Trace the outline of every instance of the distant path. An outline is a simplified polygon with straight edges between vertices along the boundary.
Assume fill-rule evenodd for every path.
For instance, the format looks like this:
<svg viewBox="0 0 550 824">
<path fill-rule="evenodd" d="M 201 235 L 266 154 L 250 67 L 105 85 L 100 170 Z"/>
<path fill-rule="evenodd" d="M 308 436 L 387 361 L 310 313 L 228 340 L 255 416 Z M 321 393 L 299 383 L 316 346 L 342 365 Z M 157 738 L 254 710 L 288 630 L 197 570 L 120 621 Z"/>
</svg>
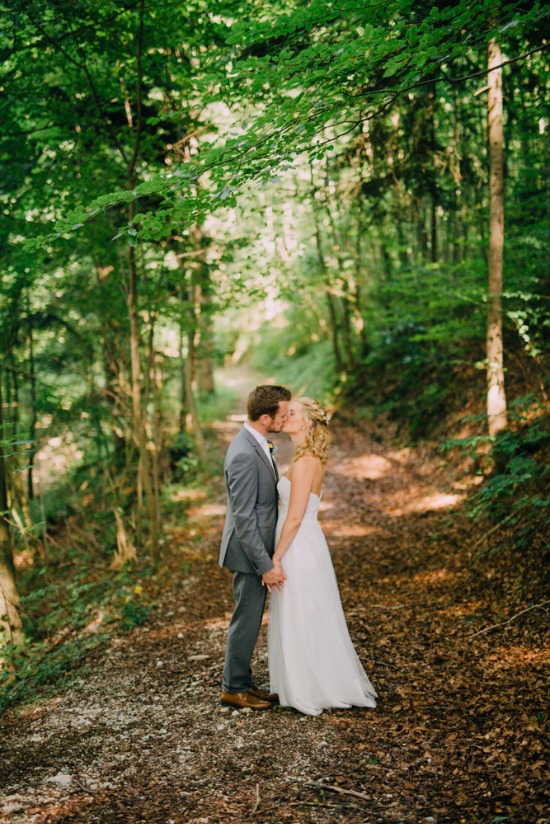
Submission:
<svg viewBox="0 0 550 824">
<path fill-rule="evenodd" d="M 209 498 L 197 493 L 189 508 L 189 521 L 170 529 L 170 582 L 151 624 L 115 639 L 74 687 L 38 705 L 7 713 L 0 745 L 1 822 L 146 822 L 184 824 L 240 822 L 404 822 L 446 822 L 544 823 L 541 744 L 542 664 L 536 618 L 510 625 L 506 632 L 469 639 L 467 635 L 495 618 L 480 575 L 469 570 L 471 546 L 476 537 L 460 512 L 451 520 L 448 507 L 459 504 L 460 484 L 440 459 L 424 449 L 398 449 L 370 424 L 354 427 L 333 422 L 334 444 L 320 516 L 332 550 L 352 638 L 381 699 L 377 711 L 335 711 L 313 719 L 281 708 L 258 714 L 233 712 L 218 705 L 227 621 L 231 610 L 230 577 L 216 562 L 224 508 L 221 481 L 213 479 Z M 255 665 L 262 681 L 267 682 L 266 633 L 264 628 Z M 228 441 L 241 424 L 233 418 L 218 426 L 221 441 Z M 281 468 L 290 450 L 281 438 Z"/>
</svg>

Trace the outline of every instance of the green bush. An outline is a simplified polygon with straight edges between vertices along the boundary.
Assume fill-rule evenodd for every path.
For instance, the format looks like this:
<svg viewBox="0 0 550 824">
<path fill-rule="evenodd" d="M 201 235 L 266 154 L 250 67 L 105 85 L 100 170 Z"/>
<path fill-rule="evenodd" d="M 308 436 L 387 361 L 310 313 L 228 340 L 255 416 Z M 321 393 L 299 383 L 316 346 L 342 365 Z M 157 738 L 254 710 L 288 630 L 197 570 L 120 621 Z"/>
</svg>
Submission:
<svg viewBox="0 0 550 824">
<path fill-rule="evenodd" d="M 484 519 L 496 524 L 506 522 L 510 527 L 516 549 L 527 551 L 535 547 L 548 548 L 549 536 L 547 527 L 550 511 L 549 483 L 550 479 L 550 422 L 548 416 L 536 407 L 533 396 L 525 396 L 510 406 L 509 413 L 509 429 L 503 431 L 494 438 L 479 436 L 445 441 L 441 446 L 442 450 L 458 447 L 483 470 L 487 472 L 486 480 L 468 497 L 469 515 L 476 521 Z"/>
</svg>

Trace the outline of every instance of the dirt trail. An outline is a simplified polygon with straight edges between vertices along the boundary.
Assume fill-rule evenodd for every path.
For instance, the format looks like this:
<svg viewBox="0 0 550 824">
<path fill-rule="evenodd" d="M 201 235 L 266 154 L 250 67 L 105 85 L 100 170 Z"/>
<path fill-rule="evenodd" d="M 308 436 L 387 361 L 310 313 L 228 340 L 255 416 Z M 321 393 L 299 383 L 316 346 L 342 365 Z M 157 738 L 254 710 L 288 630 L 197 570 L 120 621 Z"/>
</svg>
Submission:
<svg viewBox="0 0 550 824">
<path fill-rule="evenodd" d="M 378 710 L 327 712 L 315 719 L 279 708 L 261 714 L 232 711 L 218 704 L 227 620 L 231 609 L 230 576 L 216 565 L 223 515 L 222 487 L 215 483 L 211 498 L 193 503 L 185 527 L 171 529 L 172 582 L 149 625 L 115 639 L 74 687 L 34 707 L 20 708 L 5 715 L 1 742 L 1 822 L 154 822 L 159 824 L 205 822 L 435 822 L 544 824 L 542 730 L 543 708 L 542 611 L 530 612 L 495 632 L 468 637 L 490 624 L 502 622 L 518 609 L 502 594 L 501 613 L 495 613 L 495 565 L 472 564 L 472 549 L 477 540 L 460 510 L 461 482 L 437 459 L 422 450 L 395 449 L 372 427 L 355 428 L 342 424 L 334 426 L 335 442 L 320 515 L 332 551 L 352 638 L 380 698 Z M 257 654 L 256 673 L 267 684 L 266 631 L 264 627 Z M 219 430 L 227 440 L 239 424 L 232 422 Z M 281 466 L 288 458 L 288 447 L 281 441 Z"/>
</svg>

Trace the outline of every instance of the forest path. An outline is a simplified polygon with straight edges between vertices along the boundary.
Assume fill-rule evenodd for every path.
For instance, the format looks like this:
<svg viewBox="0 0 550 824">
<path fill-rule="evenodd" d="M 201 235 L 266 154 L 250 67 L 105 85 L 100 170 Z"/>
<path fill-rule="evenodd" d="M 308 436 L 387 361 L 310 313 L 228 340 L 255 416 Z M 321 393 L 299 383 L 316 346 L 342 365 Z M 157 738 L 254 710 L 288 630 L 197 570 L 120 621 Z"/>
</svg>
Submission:
<svg viewBox="0 0 550 824">
<path fill-rule="evenodd" d="M 243 822 L 460 822 L 543 822 L 540 726 L 542 668 L 536 611 L 494 633 L 469 637 L 480 628 L 504 620 L 510 613 L 495 614 L 492 588 L 484 567 L 472 568 L 471 555 L 476 539 L 459 507 L 462 482 L 429 450 L 395 448 L 376 427 L 334 422 L 334 443 L 320 515 L 332 552 L 352 638 L 380 698 L 378 709 L 327 712 L 315 719 L 279 707 L 257 714 L 221 708 L 219 698 L 227 622 L 232 607 L 230 575 L 216 566 L 224 509 L 221 480 L 214 481 L 208 497 L 197 493 L 184 524 L 170 528 L 171 580 L 151 623 L 114 639 L 72 688 L 56 696 L 6 714 L 2 738 L 0 821 L 4 822 L 154 822 L 160 824 Z M 257 679 L 267 685 L 266 630 L 264 626 L 256 657 Z M 220 438 L 228 442 L 241 424 L 233 418 L 219 425 Z M 289 444 L 281 437 L 280 469 L 289 458 Z"/>
</svg>

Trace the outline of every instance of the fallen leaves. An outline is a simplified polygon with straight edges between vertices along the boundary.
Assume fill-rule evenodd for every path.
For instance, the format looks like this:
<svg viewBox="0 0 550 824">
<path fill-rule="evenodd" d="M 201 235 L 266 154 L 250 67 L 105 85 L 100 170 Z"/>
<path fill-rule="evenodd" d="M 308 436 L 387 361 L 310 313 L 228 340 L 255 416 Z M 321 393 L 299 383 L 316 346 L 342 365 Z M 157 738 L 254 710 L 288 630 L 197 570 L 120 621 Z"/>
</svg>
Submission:
<svg viewBox="0 0 550 824">
<path fill-rule="evenodd" d="M 12 806 L 9 821 L 54 824 L 71 819 L 89 823 L 143 821 L 155 824 L 226 824 L 230 821 L 282 822 L 444 824 L 505 821 L 509 824 L 541 824 L 548 821 L 545 801 L 546 764 L 542 745 L 546 695 L 543 610 L 531 610 L 497 632 L 467 640 L 468 633 L 519 612 L 508 559 L 495 555 L 481 574 L 466 548 L 471 525 L 456 507 L 451 522 L 445 510 L 405 511 L 410 490 L 421 499 L 452 486 L 452 469 L 429 464 L 425 450 L 419 467 L 414 448 L 392 453 L 357 429 L 335 430 L 335 459 L 327 478 L 323 519 L 354 644 L 380 696 L 378 710 L 327 712 L 315 720 L 278 707 L 260 715 L 218 706 L 227 623 L 231 610 L 231 580 L 215 561 L 220 529 L 219 502 L 196 498 L 195 522 L 187 529 L 174 526 L 152 623 L 116 640 L 75 688 L 41 706 L 8 715 L 1 741 L 0 779 Z M 258 679 L 267 684 L 266 631 L 263 627 L 255 665 Z M 60 774 L 72 778 L 65 786 L 47 780 Z M 390 517 L 385 499 L 403 512 Z M 389 460 L 392 470 L 378 472 Z"/>
</svg>

